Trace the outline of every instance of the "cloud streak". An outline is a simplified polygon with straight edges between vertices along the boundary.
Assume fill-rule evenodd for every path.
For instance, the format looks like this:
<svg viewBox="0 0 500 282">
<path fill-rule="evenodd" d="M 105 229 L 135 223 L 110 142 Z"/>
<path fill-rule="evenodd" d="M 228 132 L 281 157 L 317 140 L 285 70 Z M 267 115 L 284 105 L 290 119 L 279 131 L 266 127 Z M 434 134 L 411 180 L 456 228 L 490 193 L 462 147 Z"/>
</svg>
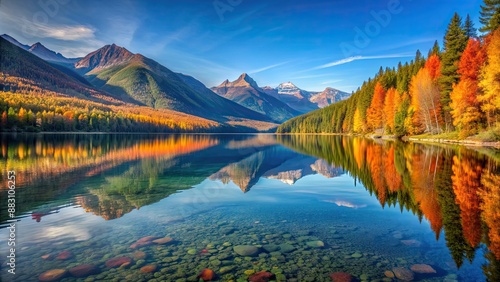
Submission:
<svg viewBox="0 0 500 282">
<path fill-rule="evenodd" d="M 401 58 L 410 57 L 414 55 L 406 54 L 386 54 L 388 55 L 367 56 L 354 56 L 335 61 L 315 67 L 310 69 L 311 70 L 315 70 L 328 68 L 353 62 L 355 61 L 364 60 L 378 59 L 397 58 Z"/>
<path fill-rule="evenodd" d="M 261 68 L 249 71 L 248 73 L 250 74 L 254 74 L 266 71 L 280 66 L 284 65 L 288 63 L 288 61 L 280 63 L 271 65 Z"/>
</svg>

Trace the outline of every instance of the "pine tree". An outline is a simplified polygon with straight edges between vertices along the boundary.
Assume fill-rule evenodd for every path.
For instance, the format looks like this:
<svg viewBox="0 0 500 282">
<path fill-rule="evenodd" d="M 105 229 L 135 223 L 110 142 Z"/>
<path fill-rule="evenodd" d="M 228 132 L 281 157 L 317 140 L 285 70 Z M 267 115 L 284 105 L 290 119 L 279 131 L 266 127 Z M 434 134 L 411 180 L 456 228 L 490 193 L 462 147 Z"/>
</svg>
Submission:
<svg viewBox="0 0 500 282">
<path fill-rule="evenodd" d="M 483 25 L 480 29 L 481 32 L 490 32 L 496 30 L 500 25 L 500 0 L 484 0 L 484 5 L 481 4 L 480 21 Z"/>
<path fill-rule="evenodd" d="M 440 47 L 438 41 L 436 40 L 432 48 L 432 49 L 429 50 L 428 54 L 428 58 L 432 56 L 433 55 L 435 55 L 440 56 L 441 54 Z"/>
<path fill-rule="evenodd" d="M 451 102 L 450 95 L 453 85 L 457 83 L 460 77 L 458 73 L 458 61 L 459 61 L 468 41 L 465 30 L 462 27 L 462 21 L 459 15 L 455 13 L 447 29 L 444 40 L 444 52 L 442 55 L 442 75 L 439 81 L 441 89 L 441 102 L 446 129 L 448 131 L 452 129 L 452 123 L 450 103 Z"/>
<path fill-rule="evenodd" d="M 471 19 L 469 14 L 467 14 L 467 15 L 464 26 L 466 36 L 469 38 L 477 38 L 477 30 L 474 25 L 474 24 Z"/>
</svg>

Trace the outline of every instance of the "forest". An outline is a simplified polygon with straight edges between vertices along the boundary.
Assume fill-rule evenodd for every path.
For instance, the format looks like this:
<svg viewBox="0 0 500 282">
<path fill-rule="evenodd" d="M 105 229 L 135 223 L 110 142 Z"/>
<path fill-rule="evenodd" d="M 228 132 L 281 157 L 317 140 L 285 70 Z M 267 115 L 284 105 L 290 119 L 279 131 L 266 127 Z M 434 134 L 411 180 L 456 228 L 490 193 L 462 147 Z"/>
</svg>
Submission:
<svg viewBox="0 0 500 282">
<path fill-rule="evenodd" d="M 3 80 L 4 84 L 9 81 L 9 89 L 15 88 L 15 92 L 5 91 L 0 91 L 0 131 L 9 132 L 21 131 L 26 132 L 143 132 L 159 133 L 194 132 L 213 132 L 230 130 L 230 128 L 213 121 L 170 110 L 156 109 L 144 106 L 139 106 L 111 101 L 106 104 L 102 102 L 73 97 L 39 87 L 34 82 L 18 77 L 8 77 Z"/>
<path fill-rule="evenodd" d="M 278 128 L 277 133 L 335 133 L 392 135 L 398 137 L 423 134 L 441 135 L 445 134 L 457 139 L 463 139 L 473 136 L 484 141 L 493 141 L 500 140 L 500 95 L 500 8 L 500 0 L 485 0 L 481 7 L 480 28 L 481 37 L 468 14 L 464 21 L 456 12 L 449 24 L 444 37 L 444 45 L 441 49 L 437 40 L 425 58 L 419 50 L 411 62 L 400 63 L 394 68 L 381 68 L 374 78 L 367 81 L 348 99 L 319 110 L 297 117 L 286 122 Z"/>
</svg>

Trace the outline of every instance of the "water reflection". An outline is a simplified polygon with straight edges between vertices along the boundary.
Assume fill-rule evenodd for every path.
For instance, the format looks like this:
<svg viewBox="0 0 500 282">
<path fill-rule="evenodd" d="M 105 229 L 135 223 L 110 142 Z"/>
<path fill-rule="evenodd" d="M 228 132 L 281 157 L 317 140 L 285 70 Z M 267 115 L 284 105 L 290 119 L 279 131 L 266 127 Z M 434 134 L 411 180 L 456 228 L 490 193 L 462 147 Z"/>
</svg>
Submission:
<svg viewBox="0 0 500 282">
<path fill-rule="evenodd" d="M 478 151 L 458 147 L 436 146 L 335 136 L 280 136 L 266 135 L 244 136 L 190 135 L 55 135 L 22 135 L 15 137 L 3 135 L 0 140 L 1 153 L 0 164 L 4 170 L 15 169 L 18 176 L 17 182 L 18 216 L 29 216 L 38 224 L 68 206 L 80 206 L 86 212 L 110 221 L 159 202 L 181 190 L 186 190 L 206 181 L 235 184 L 242 192 L 252 194 L 252 189 L 259 181 L 276 179 L 291 186 L 307 176 L 321 175 L 329 179 L 347 173 L 376 197 L 382 207 L 395 207 L 412 212 L 421 222 L 424 217 L 428 221 L 437 241 L 443 235 L 456 267 L 460 268 L 466 261 L 472 262 L 478 253 L 484 254 L 487 262 L 483 267 L 484 274 L 491 281 L 500 281 L 500 159 L 498 151 L 482 149 Z M 345 199 L 322 199 L 342 208 L 363 209 L 368 205 Z M 4 205 L 0 209 L 0 222 L 6 222 L 6 212 Z M 61 234 L 70 232 L 53 227 L 50 232 Z M 403 244 L 414 245 L 419 241 L 404 240 Z M 78 234 L 77 238 L 90 238 L 88 234 Z M 6 190 L 0 190 L 3 199 Z M 242 198 L 250 196 L 239 192 Z M 5 173 L 0 181 L 6 182 Z"/>
<path fill-rule="evenodd" d="M 500 254 L 500 173 L 498 150 L 486 150 L 482 153 L 461 147 L 446 147 L 408 143 L 376 141 L 360 138 L 350 138 L 335 136 L 278 136 L 278 140 L 287 146 L 303 153 L 319 157 L 346 170 L 364 185 L 368 190 L 376 195 L 381 205 L 399 205 L 401 209 L 410 210 L 420 218 L 425 217 L 429 222 L 438 239 L 443 228 L 447 245 L 457 266 L 461 267 L 465 258 L 472 262 L 481 242 L 490 249 L 485 255 L 490 264 L 484 266 L 485 272 L 490 281 L 500 281 L 500 270 L 499 266 Z"/>
</svg>

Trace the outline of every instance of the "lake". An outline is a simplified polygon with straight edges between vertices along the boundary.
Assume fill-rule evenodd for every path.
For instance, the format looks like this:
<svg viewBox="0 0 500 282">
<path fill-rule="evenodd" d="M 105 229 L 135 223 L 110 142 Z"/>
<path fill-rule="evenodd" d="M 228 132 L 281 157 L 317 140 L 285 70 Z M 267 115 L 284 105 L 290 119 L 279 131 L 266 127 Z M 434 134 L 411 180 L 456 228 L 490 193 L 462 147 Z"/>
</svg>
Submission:
<svg viewBox="0 0 500 282">
<path fill-rule="evenodd" d="M 214 135 L 109 135 L 105 134 L 45 135 L 0 135 L 2 175 L 0 217 L 1 281 L 113 281 L 198 281 L 200 272 L 207 268 L 215 271 L 214 281 L 260 281 L 255 274 L 266 270 L 274 281 L 348 281 L 350 275 L 358 281 L 500 281 L 500 151 L 492 149 L 429 145 L 337 136 Z M 10 218 L 8 206 L 8 170 L 15 176 L 15 215 Z M 8 237 L 15 239 L 15 265 L 7 264 L 12 261 Z M 15 275 L 7 272 L 15 266 Z"/>
</svg>

